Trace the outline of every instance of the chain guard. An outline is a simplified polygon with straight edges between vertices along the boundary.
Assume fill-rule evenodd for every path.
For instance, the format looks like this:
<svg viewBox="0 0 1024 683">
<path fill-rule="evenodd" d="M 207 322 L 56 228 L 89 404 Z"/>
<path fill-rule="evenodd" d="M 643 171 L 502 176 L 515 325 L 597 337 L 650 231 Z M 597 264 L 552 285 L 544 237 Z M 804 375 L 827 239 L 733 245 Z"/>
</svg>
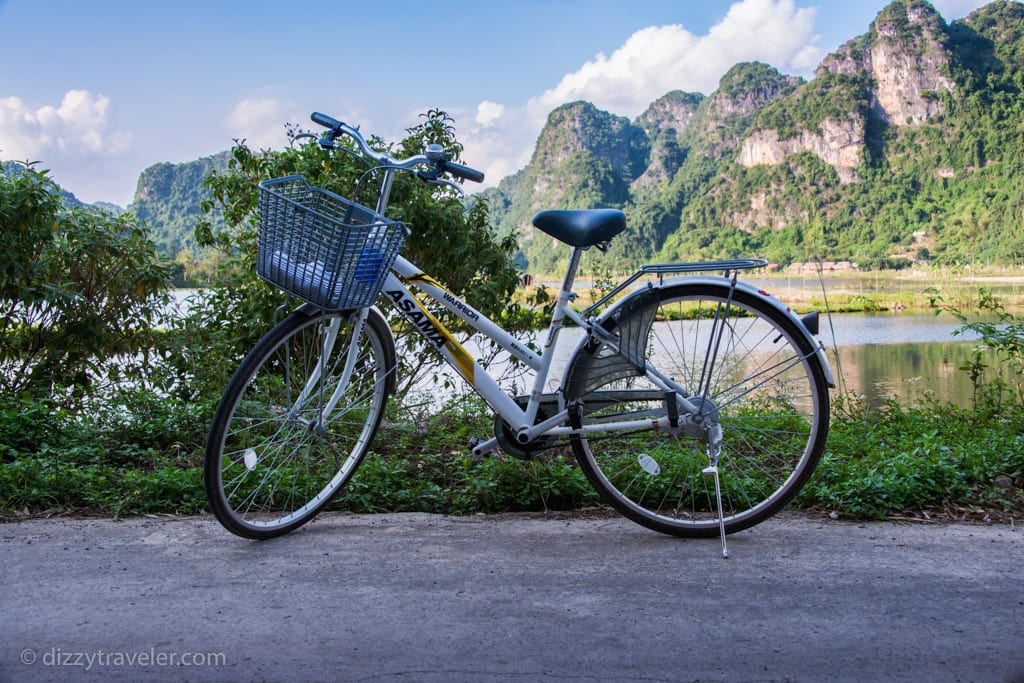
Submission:
<svg viewBox="0 0 1024 683">
<path fill-rule="evenodd" d="M 540 452 L 553 446 L 556 441 L 556 437 L 550 436 L 543 436 L 527 444 L 522 444 L 518 442 L 516 433 L 512 429 L 500 416 L 496 414 L 494 422 L 494 431 L 496 440 L 503 451 L 517 459 L 526 460 L 533 460 Z M 543 401 L 538 410 L 535 424 L 543 421 L 551 417 L 551 413 L 545 407 L 557 408 L 557 404 L 553 402 L 547 407 Z M 529 400 L 529 396 L 517 396 L 514 400 L 519 407 L 525 410 Z"/>
</svg>

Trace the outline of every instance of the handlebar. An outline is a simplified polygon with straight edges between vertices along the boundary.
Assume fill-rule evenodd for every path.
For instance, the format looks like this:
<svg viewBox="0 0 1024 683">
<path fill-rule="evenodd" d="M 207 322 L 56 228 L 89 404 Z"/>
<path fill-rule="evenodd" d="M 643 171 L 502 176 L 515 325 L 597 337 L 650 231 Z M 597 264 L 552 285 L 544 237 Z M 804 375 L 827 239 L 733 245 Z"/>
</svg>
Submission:
<svg viewBox="0 0 1024 683">
<path fill-rule="evenodd" d="M 467 166 L 446 160 L 442 160 L 439 165 L 441 171 L 449 173 L 462 179 L 479 183 L 483 181 L 485 177 L 483 172 L 477 170 Z"/>
<path fill-rule="evenodd" d="M 419 177 L 429 181 L 437 181 L 438 173 L 449 173 L 461 179 L 481 183 L 484 179 L 484 173 L 470 167 L 450 161 L 449 156 L 439 145 L 428 145 L 426 154 L 412 156 L 405 159 L 399 159 L 385 152 L 379 152 L 372 149 L 357 129 L 323 113 L 315 112 L 311 116 L 312 121 L 328 129 L 321 138 L 320 145 L 326 147 L 332 147 L 335 138 L 343 134 L 349 136 L 355 141 L 363 155 L 381 166 L 408 170 L 421 165 L 432 167 L 433 172 L 421 172 Z"/>
</svg>

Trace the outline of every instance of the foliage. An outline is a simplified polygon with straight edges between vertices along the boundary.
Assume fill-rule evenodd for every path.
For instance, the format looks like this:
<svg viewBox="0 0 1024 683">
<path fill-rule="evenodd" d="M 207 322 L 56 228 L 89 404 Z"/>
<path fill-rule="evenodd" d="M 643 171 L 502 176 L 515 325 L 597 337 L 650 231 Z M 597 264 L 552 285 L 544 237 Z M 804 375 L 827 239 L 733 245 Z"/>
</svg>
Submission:
<svg viewBox="0 0 1024 683">
<path fill-rule="evenodd" d="M 821 67 L 813 80 L 801 84 L 762 64 L 738 64 L 724 76 L 717 91 L 700 102 L 683 131 L 671 116 L 673 135 L 660 126 L 661 111 L 692 112 L 693 98 L 662 98 L 638 119 L 648 133 L 648 162 L 658 180 L 619 171 L 609 147 L 593 143 L 613 128 L 594 129 L 601 115 L 576 103 L 548 121 L 531 164 L 488 192 L 500 230 L 527 227 L 534 211 L 551 208 L 617 206 L 626 212 L 630 229 L 613 243 L 609 264 L 621 273 L 654 259 L 683 260 L 761 255 L 782 265 L 819 256 L 827 260 L 851 260 L 865 267 L 899 267 L 918 262 L 949 266 L 975 262 L 1018 265 L 1024 261 L 1024 195 L 1016 178 L 1024 161 L 1024 132 L 1019 125 L 1024 113 L 1024 10 L 1018 2 L 994 2 L 948 27 L 927 3 L 899 1 L 886 8 L 868 33 L 848 43 L 838 64 Z M 955 83 L 952 91 L 922 93 L 941 105 L 942 112 L 916 125 L 894 125 L 878 113 L 877 86 L 864 64 L 875 41 L 895 41 L 909 50 L 942 50 L 942 55 L 922 54 L 921 61 L 949 58 L 943 72 Z M 856 177 L 840 182 L 836 170 L 809 151 L 792 154 L 781 163 L 747 168 L 737 162 L 741 144 L 756 131 L 774 130 L 782 141 L 801 135 L 819 135 L 825 119 L 847 126 L 851 139 L 862 139 Z M 556 274 L 563 262 L 549 240 L 536 235 L 522 245 L 532 273 Z M 908 7 L 917 8 L 922 23 L 908 24 Z M 555 154 L 554 150 L 590 150 L 590 155 Z"/>
<path fill-rule="evenodd" d="M 960 322 L 961 326 L 954 334 L 973 333 L 979 337 L 970 361 L 959 369 L 970 375 L 974 389 L 975 411 L 999 415 L 1009 408 L 1024 409 L 1024 318 L 1007 310 L 991 291 L 982 288 L 975 312 L 965 313 L 959 306 L 942 304 L 936 312 L 950 314 Z M 993 351 L 999 365 L 993 368 L 991 361 Z M 936 296 L 932 303 L 941 303 L 942 299 Z"/>
<path fill-rule="evenodd" d="M 935 518 L 1006 519 L 1024 514 L 1024 425 L 1019 412 L 1007 411 L 995 417 L 947 405 L 924 403 L 913 407 L 891 403 L 875 411 L 846 403 L 833 418 L 828 450 L 795 506 L 855 518 L 884 518 L 895 515 L 929 515 Z M 81 424 L 62 414 L 52 421 L 45 441 L 0 464 L 0 511 L 6 514 L 82 508 L 115 515 L 161 512 L 198 513 L 205 509 L 201 470 L 201 421 L 160 419 L 180 409 L 180 404 L 165 413 L 151 405 L 150 416 L 120 423 L 112 413 Z M 527 463 L 497 454 L 478 463 L 467 454 L 468 435 L 484 433 L 491 421 L 479 400 L 446 406 L 420 424 L 398 423 L 381 432 L 371 453 L 332 508 L 357 512 L 418 511 L 448 514 L 534 510 L 572 510 L 598 505 L 597 497 L 565 447 Z M 0 406 L 0 419 L 14 423 L 13 406 Z M 124 437 L 109 437 L 122 427 L 130 428 Z"/>
<path fill-rule="evenodd" d="M 201 254 L 193 234 L 195 224 L 202 216 L 202 200 L 208 197 L 203 184 L 206 177 L 213 171 L 223 171 L 226 167 L 229 156 L 227 151 L 189 162 L 174 164 L 164 162 L 147 167 L 139 176 L 135 197 L 129 209 L 150 228 L 151 237 L 161 252 L 172 258 L 184 251 L 197 257 Z M 215 230 L 223 225 L 213 216 Z"/>
<path fill-rule="evenodd" d="M 820 125 L 826 120 L 841 121 L 852 119 L 856 122 L 864 121 L 870 116 L 869 105 L 870 97 L 869 88 L 865 78 L 825 72 L 795 92 L 793 96 L 773 99 L 760 113 L 755 125 L 760 128 L 777 130 L 779 138 L 784 140 L 795 136 L 804 130 L 820 134 Z"/>
<path fill-rule="evenodd" d="M 27 166 L 22 172 L 0 175 L 0 336 L 0 385 L 4 392 L 42 396 L 62 400 L 95 390 L 99 384 L 115 383 L 144 363 L 152 341 L 152 330 L 162 309 L 169 273 L 159 262 L 144 227 L 128 213 L 118 216 L 90 208 L 65 209 L 58 201 L 57 187 L 45 172 Z"/>
<path fill-rule="evenodd" d="M 800 86 L 763 65 L 741 65 L 724 78 L 718 95 L 670 97 L 664 104 L 698 109 L 685 131 L 643 117 L 642 127 L 581 102 L 566 106 L 537 149 L 550 167 L 529 166 L 467 205 L 451 193 L 404 176 L 393 189 L 393 214 L 413 229 L 406 253 L 486 312 L 507 322 L 528 325 L 549 294 L 539 287 L 522 307 L 508 302 L 515 283 L 515 231 L 539 208 L 617 206 L 627 211 L 631 228 L 597 264 L 585 264 L 600 290 L 613 273 L 659 254 L 674 259 L 762 254 L 781 264 L 813 255 L 895 267 L 915 259 L 947 264 L 984 260 L 1016 263 L 1024 259 L 1024 204 L 1018 178 L 1023 161 L 1024 10 L 1019 3 L 996 2 L 944 30 L 955 90 L 936 94 L 946 111 L 918 127 L 894 127 L 872 114 L 869 81 L 830 75 Z M 136 219 L 62 207 L 59 188 L 33 168 L 0 177 L 0 366 L 0 505 L 3 514 L 80 509 L 116 514 L 203 511 L 201 471 L 206 424 L 227 377 L 287 300 L 254 276 L 256 182 L 296 172 L 341 194 L 372 204 L 373 173 L 348 154 L 329 155 L 311 143 L 258 153 L 239 141 L 206 185 L 207 199 L 195 240 L 211 251 L 180 254 L 180 273 L 204 268 L 221 282 L 168 330 L 156 329 L 155 294 L 165 285 L 167 268 L 156 263 L 145 229 Z M 903 515 L 1014 519 L 1024 512 L 1024 403 L 1021 388 L 1023 323 L 985 294 L 972 314 L 942 306 L 1000 357 L 1001 373 L 980 353 L 963 367 L 976 388 L 974 405 L 966 410 L 929 401 L 871 409 L 840 395 L 823 461 L 798 500 L 801 507 L 864 519 Z M 598 501 L 563 443 L 532 463 L 497 455 L 478 463 L 467 454 L 468 438 L 489 433 L 492 419 L 479 401 L 469 398 L 417 416 L 392 411 L 370 455 L 335 506 L 352 511 L 417 510 L 452 513 L 581 508 Z M 784 137 L 845 113 L 862 117 L 866 142 L 857 181 L 841 183 L 834 169 L 809 151 L 792 156 L 780 165 L 745 168 L 735 162 L 736 146 L 754 126 L 773 126 Z M 461 154 L 450 118 L 434 110 L 399 144 L 373 143 L 404 156 L 433 141 Z M 568 252 L 534 236 L 525 249 L 535 270 L 558 270 Z M 184 202 L 189 193 L 161 166 L 150 180 Z M 653 158 L 666 165 L 667 175 L 654 182 L 637 182 Z M 885 20 L 899 25 L 907 3 L 892 4 Z M 852 44 L 852 55 L 870 48 L 870 34 Z M 764 205 L 769 221 L 754 215 L 753 204 Z M 917 245 L 915 233 L 926 234 L 928 246 Z"/>
<path fill-rule="evenodd" d="M 213 172 L 205 182 L 210 196 L 203 204 L 208 216 L 222 217 L 226 228 L 216 232 L 212 220 L 201 221 L 195 232 L 201 245 L 218 249 L 223 255 L 218 286 L 182 324 L 182 371 L 197 382 L 223 386 L 227 379 L 223 371 L 233 366 L 269 327 L 286 298 L 256 276 L 258 182 L 299 173 L 311 184 L 371 206 L 377 205 L 375 182 L 382 178 L 378 169 L 369 168 L 347 140 L 338 139 L 343 150 L 329 153 L 314 142 L 301 142 L 297 131 L 291 131 L 295 144 L 281 151 L 262 150 L 256 153 L 241 141 L 232 150 L 225 172 Z M 519 276 L 513 260 L 516 244 L 512 234 L 499 239 L 491 230 L 487 202 L 478 201 L 467 207 L 452 188 L 423 183 L 414 174 L 398 174 L 390 193 L 389 218 L 402 221 L 412 230 L 402 254 L 436 276 L 453 292 L 487 315 L 501 319 L 509 307 Z M 451 119 L 445 112 L 433 110 L 424 115 L 420 124 L 407 130 L 408 136 L 395 146 L 373 138 L 371 144 L 400 158 L 423 152 L 427 144 L 439 144 L 457 156 L 461 151 Z M 410 345 L 411 351 L 403 354 L 399 375 L 404 389 L 437 364 L 437 358 L 427 351 L 419 334 L 403 329 L 400 341 Z M 214 373 L 203 366 L 207 358 L 214 359 Z M 445 323 L 454 320 L 448 313 L 436 312 Z"/>
<path fill-rule="evenodd" d="M 1024 426 L 1019 412 L 988 416 L 949 405 L 923 404 L 909 407 L 893 403 L 874 411 L 853 407 L 832 421 L 827 450 L 812 479 L 799 496 L 797 504 L 859 518 L 882 518 L 906 513 L 952 519 L 1018 516 L 1024 508 Z"/>
</svg>

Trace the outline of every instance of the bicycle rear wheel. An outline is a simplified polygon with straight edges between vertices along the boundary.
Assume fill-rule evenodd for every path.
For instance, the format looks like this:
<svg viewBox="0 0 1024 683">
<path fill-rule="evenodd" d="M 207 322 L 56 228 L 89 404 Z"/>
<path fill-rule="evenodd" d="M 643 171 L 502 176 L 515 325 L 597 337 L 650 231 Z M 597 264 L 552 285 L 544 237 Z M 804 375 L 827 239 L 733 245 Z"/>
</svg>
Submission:
<svg viewBox="0 0 1024 683">
<path fill-rule="evenodd" d="M 682 283 L 646 293 L 607 317 L 603 324 L 633 349 L 636 356 L 687 389 L 689 401 L 699 407 L 704 418 L 721 425 L 722 439 L 718 462 L 726 533 L 732 533 L 756 524 L 780 510 L 796 495 L 812 473 L 823 451 L 828 428 L 829 402 L 827 382 L 814 347 L 792 319 L 763 299 L 723 282 Z M 674 430 L 653 428 L 653 422 L 669 414 L 665 392 L 607 345 L 592 341 L 578 351 L 567 370 L 566 399 L 581 404 L 583 428 L 620 420 L 648 419 L 652 428 L 628 432 L 591 431 L 574 434 L 573 446 L 578 461 L 593 486 L 610 505 L 629 518 L 658 532 L 687 537 L 711 537 L 720 533 L 714 480 L 703 472 L 710 463 L 706 438 L 697 424 Z"/>
<path fill-rule="evenodd" d="M 395 348 L 390 331 L 380 312 L 370 308 L 361 333 L 355 335 L 357 318 L 349 313 L 319 313 L 308 315 L 297 310 L 271 330 L 246 357 L 220 400 L 208 437 L 204 468 L 206 494 L 212 510 L 225 529 L 246 538 L 265 539 L 286 533 L 309 521 L 334 498 L 355 472 L 364 457 L 381 422 L 388 396 L 394 391 Z"/>
</svg>

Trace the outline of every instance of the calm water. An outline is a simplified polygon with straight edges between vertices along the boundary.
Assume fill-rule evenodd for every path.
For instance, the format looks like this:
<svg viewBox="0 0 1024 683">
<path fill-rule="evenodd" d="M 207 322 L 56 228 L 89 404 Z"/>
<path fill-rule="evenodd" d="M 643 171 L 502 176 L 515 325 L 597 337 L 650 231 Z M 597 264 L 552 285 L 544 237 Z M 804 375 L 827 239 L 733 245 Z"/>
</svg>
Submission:
<svg viewBox="0 0 1024 683">
<path fill-rule="evenodd" d="M 871 405 L 880 405 L 890 398 L 913 399 L 920 397 L 923 392 L 933 392 L 938 399 L 967 406 L 971 404 L 973 387 L 966 372 L 958 369 L 970 359 L 976 337 L 953 335 L 960 325 L 950 317 L 908 313 L 884 314 L 835 315 L 831 325 L 823 316 L 819 337 L 826 347 L 827 355 L 840 388 L 862 397 Z M 549 388 L 556 387 L 569 357 L 581 336 L 580 330 L 571 327 L 563 332 L 557 349 Z"/>
<path fill-rule="evenodd" d="M 857 395 L 863 395 L 870 404 L 877 405 L 892 397 L 915 398 L 925 391 L 934 392 L 939 399 L 966 406 L 970 404 L 973 387 L 966 372 L 958 369 L 970 359 L 974 338 L 953 335 L 960 325 L 948 315 L 904 313 L 846 314 L 833 316 L 831 326 L 826 318 L 822 317 L 820 338 L 825 345 L 834 373 L 841 386 Z M 566 329 L 562 336 L 554 363 L 552 380 L 556 383 L 567 360 L 580 336 L 579 329 Z M 182 302 L 190 293 L 182 290 L 175 295 Z"/>
<path fill-rule="evenodd" d="M 967 373 L 958 369 L 970 359 L 976 340 L 975 336 L 954 336 L 959 324 L 950 317 L 925 314 L 894 313 L 863 315 L 838 315 L 833 317 L 834 339 L 826 321 L 822 321 L 821 339 L 829 350 L 828 356 L 838 383 L 857 395 L 863 395 L 870 404 L 877 405 L 890 397 L 915 398 L 925 391 L 932 392 L 940 399 L 966 406 L 970 405 L 973 388 Z"/>
</svg>

